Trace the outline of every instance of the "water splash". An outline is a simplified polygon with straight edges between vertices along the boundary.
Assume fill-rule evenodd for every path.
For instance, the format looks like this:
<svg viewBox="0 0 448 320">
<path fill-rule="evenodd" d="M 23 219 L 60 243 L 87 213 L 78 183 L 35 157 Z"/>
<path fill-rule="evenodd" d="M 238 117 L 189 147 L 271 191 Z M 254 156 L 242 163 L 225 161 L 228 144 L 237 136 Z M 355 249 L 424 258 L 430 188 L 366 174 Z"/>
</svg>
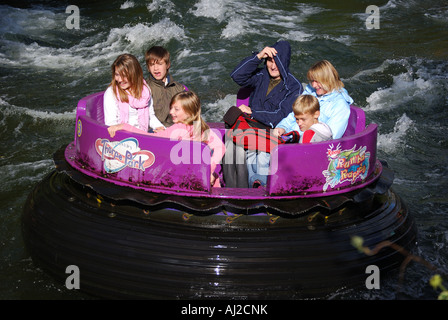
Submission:
<svg viewBox="0 0 448 320">
<path fill-rule="evenodd" d="M 405 142 L 405 138 L 408 132 L 415 129 L 414 121 L 409 118 L 405 113 L 396 121 L 393 131 L 389 133 L 382 134 L 378 134 L 378 149 L 388 153 L 396 152 L 398 148 L 402 147 Z"/>
<path fill-rule="evenodd" d="M 127 0 L 129 1 L 125 1 L 120 7 L 120 9 L 124 9 L 122 10 L 126 9 L 133 8 L 135 5 L 134 1 Z"/>
</svg>

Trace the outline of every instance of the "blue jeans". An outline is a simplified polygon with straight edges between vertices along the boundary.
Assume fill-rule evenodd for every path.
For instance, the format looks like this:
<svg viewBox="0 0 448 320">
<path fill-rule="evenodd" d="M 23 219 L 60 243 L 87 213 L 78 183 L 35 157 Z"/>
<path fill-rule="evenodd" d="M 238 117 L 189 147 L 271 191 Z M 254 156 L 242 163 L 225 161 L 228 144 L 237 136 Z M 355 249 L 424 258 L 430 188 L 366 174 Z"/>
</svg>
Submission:
<svg viewBox="0 0 448 320">
<path fill-rule="evenodd" d="M 257 180 L 265 187 L 267 183 L 267 177 L 269 173 L 270 158 L 270 154 L 265 152 L 248 150 L 246 154 L 247 159 L 248 177 L 249 188 L 253 186 L 254 182 Z"/>
</svg>

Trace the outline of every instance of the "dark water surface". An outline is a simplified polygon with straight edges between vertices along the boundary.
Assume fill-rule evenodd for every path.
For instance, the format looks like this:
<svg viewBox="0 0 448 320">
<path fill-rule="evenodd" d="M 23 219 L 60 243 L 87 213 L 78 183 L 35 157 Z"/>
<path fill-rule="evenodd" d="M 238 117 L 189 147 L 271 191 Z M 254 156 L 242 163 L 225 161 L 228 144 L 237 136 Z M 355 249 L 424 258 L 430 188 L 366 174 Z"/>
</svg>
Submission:
<svg viewBox="0 0 448 320">
<path fill-rule="evenodd" d="M 400 194 L 410 208 L 419 229 L 418 244 L 415 253 L 447 272 L 448 252 L 448 198 L 447 193 L 448 137 L 448 2 L 432 0 L 418 1 L 340 1 L 188 0 L 121 1 L 10 1 L 0 7 L 0 299 L 76 299 L 88 297 L 57 284 L 41 270 L 35 267 L 24 249 L 21 233 L 20 220 L 25 200 L 34 185 L 53 169 L 52 155 L 62 145 L 73 140 L 76 103 L 80 98 L 105 89 L 110 81 L 110 65 L 118 54 L 127 52 L 136 55 L 143 64 L 145 50 L 154 45 L 165 45 L 172 54 L 172 75 L 199 94 L 203 104 L 203 112 L 207 121 L 220 121 L 225 112 L 235 101 L 238 88 L 229 75 L 237 63 L 251 52 L 272 44 L 281 39 L 290 41 L 293 51 L 290 69 L 302 82 L 306 82 L 306 71 L 316 60 L 327 59 L 335 65 L 355 103 L 365 110 L 368 122 L 379 123 L 378 149 L 380 158 L 387 161 L 395 173 L 394 189 Z M 407 268 L 404 286 L 398 295 L 396 278 L 382 280 L 380 290 L 342 290 L 331 295 L 328 299 L 437 299 L 437 293 L 427 284 L 432 273 L 422 265 L 411 263 Z M 69 4 L 77 5 L 80 10 L 80 29 L 67 29 L 66 21 L 70 14 L 65 12 Z M 379 29 L 368 29 L 365 24 L 370 15 L 365 13 L 368 5 L 376 5 L 379 10 Z"/>
</svg>

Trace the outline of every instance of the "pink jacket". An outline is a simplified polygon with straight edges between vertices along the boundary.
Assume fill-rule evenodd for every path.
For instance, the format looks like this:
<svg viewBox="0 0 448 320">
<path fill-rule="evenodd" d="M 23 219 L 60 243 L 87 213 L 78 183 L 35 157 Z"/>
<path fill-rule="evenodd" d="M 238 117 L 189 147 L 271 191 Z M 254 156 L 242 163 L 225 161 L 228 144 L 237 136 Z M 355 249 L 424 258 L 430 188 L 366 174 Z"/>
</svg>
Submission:
<svg viewBox="0 0 448 320">
<path fill-rule="evenodd" d="M 118 107 L 120 115 L 120 123 L 128 123 L 129 115 L 129 105 L 133 108 L 138 109 L 138 118 L 139 128 L 143 130 L 148 131 L 149 121 L 149 102 L 151 98 L 151 93 L 148 85 L 144 79 L 144 84 L 141 98 L 137 99 L 130 95 L 128 96 L 129 103 L 123 102 L 118 99 Z M 119 97 L 118 88 L 115 96 Z"/>
<path fill-rule="evenodd" d="M 165 130 L 155 133 L 151 133 L 140 130 L 126 123 L 123 126 L 123 130 L 141 134 L 150 135 L 161 137 L 169 138 L 172 140 L 199 140 L 192 138 L 193 134 L 193 126 L 180 123 L 175 124 L 169 127 Z M 214 172 L 218 163 L 220 162 L 225 153 L 225 146 L 221 138 L 214 132 L 210 128 L 209 135 L 207 144 L 212 151 L 211 160 L 211 172 Z"/>
</svg>

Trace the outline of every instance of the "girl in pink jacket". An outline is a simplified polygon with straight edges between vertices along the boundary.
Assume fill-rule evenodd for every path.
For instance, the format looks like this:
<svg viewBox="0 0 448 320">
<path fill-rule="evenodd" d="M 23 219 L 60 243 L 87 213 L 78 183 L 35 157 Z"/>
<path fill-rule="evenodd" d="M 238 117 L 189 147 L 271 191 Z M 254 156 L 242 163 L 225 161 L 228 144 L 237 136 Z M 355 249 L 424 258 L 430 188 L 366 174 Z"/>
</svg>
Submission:
<svg viewBox="0 0 448 320">
<path fill-rule="evenodd" d="M 108 127 L 108 131 L 111 137 L 115 136 L 116 131 L 123 130 L 143 134 L 169 138 L 172 140 L 191 140 L 205 142 L 211 150 L 211 175 L 210 180 L 212 186 L 216 187 L 220 186 L 219 180 L 215 171 L 217 165 L 221 160 L 225 152 L 225 146 L 221 138 L 216 133 L 211 130 L 205 121 L 201 118 L 201 109 L 199 97 L 193 91 L 180 92 L 173 96 L 170 105 L 170 113 L 174 124 L 165 130 L 154 133 L 150 133 L 136 128 L 126 123 L 119 124 Z"/>
</svg>

